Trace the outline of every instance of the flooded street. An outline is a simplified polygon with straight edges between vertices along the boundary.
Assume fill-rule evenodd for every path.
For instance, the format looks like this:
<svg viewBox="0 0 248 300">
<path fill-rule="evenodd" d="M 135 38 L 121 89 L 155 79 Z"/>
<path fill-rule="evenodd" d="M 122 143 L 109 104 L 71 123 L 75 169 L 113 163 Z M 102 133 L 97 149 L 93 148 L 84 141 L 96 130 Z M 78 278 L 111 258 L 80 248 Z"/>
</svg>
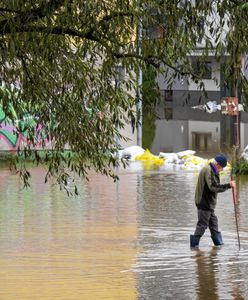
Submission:
<svg viewBox="0 0 248 300">
<path fill-rule="evenodd" d="M 0 300 L 48 299 L 55 300 L 97 300 L 108 299 L 119 300 L 145 299 L 150 300 L 173 299 L 179 300 L 204 299 L 248 299 L 248 179 L 240 178 L 238 185 L 239 202 L 238 207 L 238 220 L 241 243 L 240 252 L 238 246 L 234 209 L 231 190 L 218 195 L 218 202 L 216 212 L 225 245 L 221 248 L 213 247 L 208 230 L 200 241 L 200 250 L 191 250 L 189 246 L 189 235 L 193 233 L 197 218 L 196 208 L 194 204 L 194 193 L 198 172 L 162 168 L 158 169 L 144 167 L 140 161 L 118 171 L 120 179 L 116 184 L 111 179 L 92 172 L 89 176 L 90 182 L 83 180 L 78 181 L 79 196 L 68 197 L 66 193 L 53 184 L 42 184 L 45 172 L 42 168 L 31 168 L 31 188 L 23 190 L 19 177 L 10 173 L 7 167 L 1 167 L 0 181 Z M 225 173 L 221 178 L 223 182 L 229 180 L 229 174 Z"/>
</svg>

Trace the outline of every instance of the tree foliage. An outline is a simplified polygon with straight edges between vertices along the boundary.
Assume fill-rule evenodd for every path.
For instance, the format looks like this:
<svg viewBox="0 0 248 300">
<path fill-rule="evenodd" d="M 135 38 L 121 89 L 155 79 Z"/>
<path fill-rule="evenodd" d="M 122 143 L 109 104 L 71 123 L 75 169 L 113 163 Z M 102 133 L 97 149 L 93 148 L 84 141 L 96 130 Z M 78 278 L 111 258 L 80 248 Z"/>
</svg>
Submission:
<svg viewBox="0 0 248 300">
<path fill-rule="evenodd" d="M 119 146 L 116 141 L 126 138 L 120 135 L 120 131 L 130 120 L 134 127 L 136 119 L 135 108 L 137 81 L 138 69 L 154 68 L 154 72 L 167 74 L 169 67 L 173 72 L 168 73 L 168 82 L 172 82 L 175 77 L 189 75 L 194 80 L 201 80 L 201 72 L 194 73 L 189 54 L 194 50 L 198 42 L 203 40 L 202 59 L 206 59 L 210 53 L 220 60 L 225 52 L 230 54 L 224 63 L 226 78 L 247 94 L 248 86 L 241 69 L 240 58 L 247 48 L 247 18 L 248 6 L 245 1 L 221 1 L 207 0 L 203 1 L 153 0 L 142 1 L 138 0 L 49 0 L 7 0 L 0 3 L 0 75 L 5 88 L 0 91 L 2 106 L 7 116 L 14 119 L 8 108 L 10 101 L 19 118 L 29 113 L 35 118 L 36 123 L 42 125 L 43 132 L 52 142 L 53 151 L 45 151 L 45 160 L 48 165 L 48 176 L 56 175 L 59 183 L 65 184 L 68 178 L 67 169 L 87 177 L 87 170 L 91 168 L 114 177 L 112 169 L 118 162 L 114 156 Z M 24 154 L 28 157 L 35 142 L 35 132 L 31 126 L 28 130 L 28 143 Z M 137 29 L 142 26 L 142 52 L 137 49 Z M 63 149 L 68 146 L 74 155 L 64 158 Z M 151 36 L 151 29 L 158 29 L 162 35 Z M 120 65 L 125 71 L 125 76 L 120 76 Z M 40 162 L 39 154 L 35 153 L 35 161 Z M 29 177 L 24 167 L 24 178 Z M 21 86 L 12 88 L 17 81 Z"/>
</svg>

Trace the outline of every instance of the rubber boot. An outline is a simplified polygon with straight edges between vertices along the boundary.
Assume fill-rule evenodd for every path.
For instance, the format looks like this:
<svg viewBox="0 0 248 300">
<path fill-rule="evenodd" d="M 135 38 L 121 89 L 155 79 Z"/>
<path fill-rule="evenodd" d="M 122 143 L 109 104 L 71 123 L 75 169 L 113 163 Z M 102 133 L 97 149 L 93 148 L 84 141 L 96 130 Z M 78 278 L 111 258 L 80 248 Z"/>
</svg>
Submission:
<svg viewBox="0 0 248 300">
<path fill-rule="evenodd" d="M 190 235 L 190 247 L 193 248 L 197 248 L 199 247 L 199 243 L 201 236 L 197 235 Z"/>
<path fill-rule="evenodd" d="M 220 232 L 217 232 L 212 235 L 211 236 L 212 239 L 215 246 L 220 246 L 224 244 L 222 238 L 222 236 Z"/>
</svg>

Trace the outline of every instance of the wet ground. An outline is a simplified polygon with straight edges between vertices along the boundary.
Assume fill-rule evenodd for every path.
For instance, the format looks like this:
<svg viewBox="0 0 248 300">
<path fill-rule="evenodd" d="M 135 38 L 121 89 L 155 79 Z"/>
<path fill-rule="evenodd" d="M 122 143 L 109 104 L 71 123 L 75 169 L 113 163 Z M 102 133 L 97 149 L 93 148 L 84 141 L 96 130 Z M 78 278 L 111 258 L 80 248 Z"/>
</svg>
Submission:
<svg viewBox="0 0 248 300">
<path fill-rule="evenodd" d="M 202 239 L 199 250 L 191 250 L 189 246 L 189 235 L 193 233 L 197 217 L 193 199 L 198 172 L 161 168 L 145 167 L 139 161 L 124 169 L 117 170 L 120 180 L 116 183 L 107 178 L 91 172 L 89 182 L 78 180 L 79 196 L 70 197 L 53 184 L 43 184 L 44 169 L 32 168 L 31 189 L 22 190 L 22 184 L 18 176 L 10 174 L 7 168 L 1 167 L 0 179 L 0 300 L 45 299 L 74 300 L 87 299 L 147 299 L 151 300 L 162 299 L 225 299 L 248 299 L 248 199 L 248 179 L 240 178 L 238 186 L 238 223 L 240 234 L 241 250 L 238 245 L 234 210 L 231 190 L 219 194 L 216 212 L 225 245 L 219 248 L 213 246 L 208 231 Z M 223 182 L 229 180 L 229 174 L 225 173 L 222 177 Z"/>
</svg>

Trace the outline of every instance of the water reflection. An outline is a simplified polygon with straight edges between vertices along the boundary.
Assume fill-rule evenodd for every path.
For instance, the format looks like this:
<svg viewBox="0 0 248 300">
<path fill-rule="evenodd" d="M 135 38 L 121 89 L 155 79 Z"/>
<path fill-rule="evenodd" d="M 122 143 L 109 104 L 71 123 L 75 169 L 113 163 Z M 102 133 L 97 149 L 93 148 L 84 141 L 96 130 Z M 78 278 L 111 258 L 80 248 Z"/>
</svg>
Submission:
<svg viewBox="0 0 248 300">
<path fill-rule="evenodd" d="M 219 249 L 213 247 L 209 233 L 205 234 L 201 241 L 200 251 L 192 251 L 189 247 L 189 236 L 194 229 L 197 218 L 196 211 L 193 201 L 193 196 L 198 173 L 170 169 L 154 169 L 135 162 L 127 168 L 118 170 L 120 181 L 115 184 L 112 180 L 92 172 L 89 176 L 91 181 L 78 181 L 80 195 L 76 197 L 69 197 L 56 186 L 51 183 L 44 185 L 41 180 L 45 171 L 40 168 L 32 168 L 31 190 L 23 190 L 19 178 L 10 174 L 7 168 L 2 167 L 0 177 L 0 300 L 43 299 L 77 300 L 84 299 L 145 299 L 149 300 L 174 299 L 248 299 L 248 291 L 246 283 L 248 279 L 248 233 L 247 180 L 240 181 L 239 188 L 238 218 L 241 241 L 241 251 L 238 251 L 234 212 L 231 192 L 220 194 L 217 209 L 225 246 Z"/>
<path fill-rule="evenodd" d="M 246 299 L 246 294 L 247 294 L 244 277 L 244 273 L 240 267 L 242 264 L 242 258 L 240 261 L 234 256 L 221 257 L 226 255 L 221 248 L 215 247 L 208 251 L 196 250 L 195 260 L 196 264 L 197 284 L 196 292 L 199 300 L 205 300 L 212 299 L 210 300 L 225 299 L 233 299 L 237 300 Z"/>
<path fill-rule="evenodd" d="M 219 273 L 218 265 L 218 261 L 217 248 L 212 248 L 209 252 L 205 252 L 201 250 L 198 250 L 196 256 L 195 254 L 196 267 L 197 265 L 196 271 L 198 282 L 196 292 L 197 290 L 198 299 L 201 300 L 209 300 L 207 299 L 215 300 L 219 299 L 218 294 L 218 271 Z"/>
<path fill-rule="evenodd" d="M 80 183 L 80 196 L 68 198 L 65 193 L 60 192 L 56 186 L 42 184 L 41 179 L 44 174 L 44 170 L 37 168 L 32 170 L 31 190 L 21 190 L 21 184 L 17 177 L 9 175 L 7 170 L 1 171 L 0 226 L 0 299 L 123 299 L 136 299 L 135 275 L 122 271 L 129 269 L 135 259 L 137 250 L 135 241 L 137 236 L 136 209 L 133 197 L 136 193 L 134 184 L 128 187 L 127 193 L 123 193 L 132 182 L 130 175 L 127 180 L 123 177 L 122 184 L 118 187 L 109 179 L 92 174 L 90 183 L 84 182 Z"/>
</svg>

